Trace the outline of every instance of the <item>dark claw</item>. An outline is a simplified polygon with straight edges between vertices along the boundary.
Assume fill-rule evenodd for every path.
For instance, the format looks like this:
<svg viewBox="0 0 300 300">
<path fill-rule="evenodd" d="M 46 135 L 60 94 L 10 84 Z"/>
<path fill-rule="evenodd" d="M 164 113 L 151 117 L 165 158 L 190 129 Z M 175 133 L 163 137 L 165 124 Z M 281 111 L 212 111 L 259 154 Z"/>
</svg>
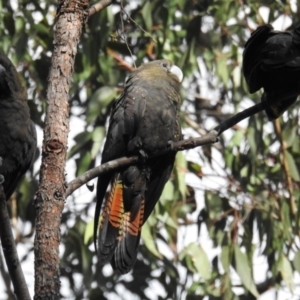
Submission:
<svg viewBox="0 0 300 300">
<path fill-rule="evenodd" d="M 169 140 L 171 141 L 168 141 L 167 150 L 173 151 L 174 147 L 174 145 L 173 141 Z"/>
<path fill-rule="evenodd" d="M 2 184 L 6 181 L 5 180 L 4 176 L 0 174 L 0 184 Z"/>
<path fill-rule="evenodd" d="M 143 163 L 148 159 L 148 156 L 146 152 L 142 149 L 139 150 L 139 155 Z"/>
<path fill-rule="evenodd" d="M 0 174 L 0 184 L 3 184 L 5 180 L 4 176 Z M 0 166 L 2 166 L 2 165 L 3 160 L 1 156 L 0 158 Z"/>
<path fill-rule="evenodd" d="M 93 192 L 94 190 L 94 184 L 88 184 L 87 182 L 86 187 L 90 190 L 88 191 Z"/>
</svg>

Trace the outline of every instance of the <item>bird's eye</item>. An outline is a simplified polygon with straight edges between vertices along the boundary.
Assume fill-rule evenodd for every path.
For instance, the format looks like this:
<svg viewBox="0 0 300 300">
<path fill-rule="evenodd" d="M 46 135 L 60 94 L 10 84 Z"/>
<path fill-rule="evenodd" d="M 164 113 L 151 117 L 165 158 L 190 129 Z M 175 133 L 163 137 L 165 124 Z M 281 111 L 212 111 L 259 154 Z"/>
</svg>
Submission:
<svg viewBox="0 0 300 300">
<path fill-rule="evenodd" d="M 161 65 L 165 68 L 167 68 L 167 64 L 165 63 L 164 63 Z"/>
</svg>

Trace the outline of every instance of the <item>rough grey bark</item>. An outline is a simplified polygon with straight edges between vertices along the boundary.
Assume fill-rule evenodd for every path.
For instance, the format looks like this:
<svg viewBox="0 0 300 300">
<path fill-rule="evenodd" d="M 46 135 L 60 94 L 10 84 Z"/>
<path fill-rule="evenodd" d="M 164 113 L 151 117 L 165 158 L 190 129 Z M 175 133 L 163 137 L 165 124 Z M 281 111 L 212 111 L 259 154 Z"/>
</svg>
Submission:
<svg viewBox="0 0 300 300">
<path fill-rule="evenodd" d="M 80 37 L 84 23 L 88 14 L 88 10 L 89 0 L 83 0 L 79 1 L 71 0 L 69 1 L 60 1 L 58 8 L 58 16 L 54 38 L 54 48 L 48 82 L 46 114 L 44 130 L 44 137 L 42 149 L 42 163 L 40 173 L 40 184 L 35 201 L 35 206 L 37 210 L 36 233 L 34 246 L 35 252 L 35 295 L 34 299 L 60 299 L 59 260 L 60 229 L 61 217 L 64 206 L 66 186 L 65 179 L 65 168 L 67 149 L 67 141 L 69 129 L 69 92 L 72 76 L 74 69 L 74 62 Z"/>
</svg>

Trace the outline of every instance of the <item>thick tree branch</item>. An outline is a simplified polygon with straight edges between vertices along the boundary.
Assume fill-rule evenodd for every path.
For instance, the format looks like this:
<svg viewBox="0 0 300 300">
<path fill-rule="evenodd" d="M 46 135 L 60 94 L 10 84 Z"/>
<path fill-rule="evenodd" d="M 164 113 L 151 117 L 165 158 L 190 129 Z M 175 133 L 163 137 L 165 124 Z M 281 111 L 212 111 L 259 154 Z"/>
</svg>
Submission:
<svg viewBox="0 0 300 300">
<path fill-rule="evenodd" d="M 12 282 L 14 287 L 14 292 L 17 298 L 21 300 L 30 300 L 31 299 L 25 279 L 20 263 L 17 252 L 8 212 L 6 199 L 2 185 L 0 183 L 0 234 L 2 247 L 4 255 L 10 276 Z"/>
<path fill-rule="evenodd" d="M 0 273 L 4 282 L 6 288 L 6 292 L 9 299 L 13 299 L 14 298 L 14 294 L 11 288 L 11 281 L 9 273 L 7 273 L 4 266 L 5 264 L 3 258 L 4 260 L 4 258 L 1 252 L 0 255 Z"/>
<path fill-rule="evenodd" d="M 217 126 L 205 136 L 193 139 L 184 140 L 173 144 L 171 149 L 159 153 L 156 155 L 161 155 L 169 151 L 181 151 L 217 142 L 218 140 L 218 136 L 228 129 L 245 119 L 265 109 L 266 102 L 256 104 L 251 107 L 244 110 L 245 111 L 240 112 L 221 123 Z M 132 157 L 123 157 L 109 162 L 105 164 L 99 166 L 88 171 L 68 183 L 68 187 L 65 196 L 67 197 L 73 193 L 77 189 L 92 179 L 104 173 L 119 169 L 126 166 L 137 163 L 139 160 L 139 156 L 134 156 Z"/>
<path fill-rule="evenodd" d="M 138 156 L 133 156 L 131 157 L 123 157 L 106 163 L 90 170 L 84 173 L 70 182 L 66 191 L 66 198 L 70 195 L 77 189 L 92 179 L 100 175 L 100 174 L 110 172 L 124 167 L 130 165 L 137 163 L 141 158 Z M 184 140 L 174 143 L 170 149 L 167 149 L 156 154 L 155 156 L 161 155 L 171 151 L 181 151 L 217 142 L 218 138 L 218 133 L 214 130 L 210 132 L 205 136 L 193 139 Z"/>
</svg>

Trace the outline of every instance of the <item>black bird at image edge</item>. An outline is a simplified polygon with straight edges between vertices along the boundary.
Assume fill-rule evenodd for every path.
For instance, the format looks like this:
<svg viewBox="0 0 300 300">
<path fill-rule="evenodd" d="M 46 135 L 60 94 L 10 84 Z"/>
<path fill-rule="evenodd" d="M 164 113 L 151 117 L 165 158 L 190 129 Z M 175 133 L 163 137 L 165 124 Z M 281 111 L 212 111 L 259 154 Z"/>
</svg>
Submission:
<svg viewBox="0 0 300 300">
<path fill-rule="evenodd" d="M 0 167 L 0 173 L 4 178 L 3 187 L 6 198 L 8 200 L 19 184 L 22 178 L 33 162 L 37 145 L 37 141 L 35 125 L 30 118 L 29 108 L 27 102 L 27 93 L 21 82 L 18 74 L 13 64 L 4 54 L 0 53 L 0 156 L 2 160 Z"/>
<path fill-rule="evenodd" d="M 269 24 L 257 27 L 245 45 L 243 56 L 243 71 L 245 79 L 249 88 L 250 93 L 255 93 L 263 87 L 264 91 L 260 101 L 265 102 L 266 106 L 265 111 L 269 120 L 273 120 L 277 118 L 291 106 L 295 103 L 300 92 L 300 24 L 294 30 L 282 32 L 273 30 L 273 27 Z"/>
</svg>

